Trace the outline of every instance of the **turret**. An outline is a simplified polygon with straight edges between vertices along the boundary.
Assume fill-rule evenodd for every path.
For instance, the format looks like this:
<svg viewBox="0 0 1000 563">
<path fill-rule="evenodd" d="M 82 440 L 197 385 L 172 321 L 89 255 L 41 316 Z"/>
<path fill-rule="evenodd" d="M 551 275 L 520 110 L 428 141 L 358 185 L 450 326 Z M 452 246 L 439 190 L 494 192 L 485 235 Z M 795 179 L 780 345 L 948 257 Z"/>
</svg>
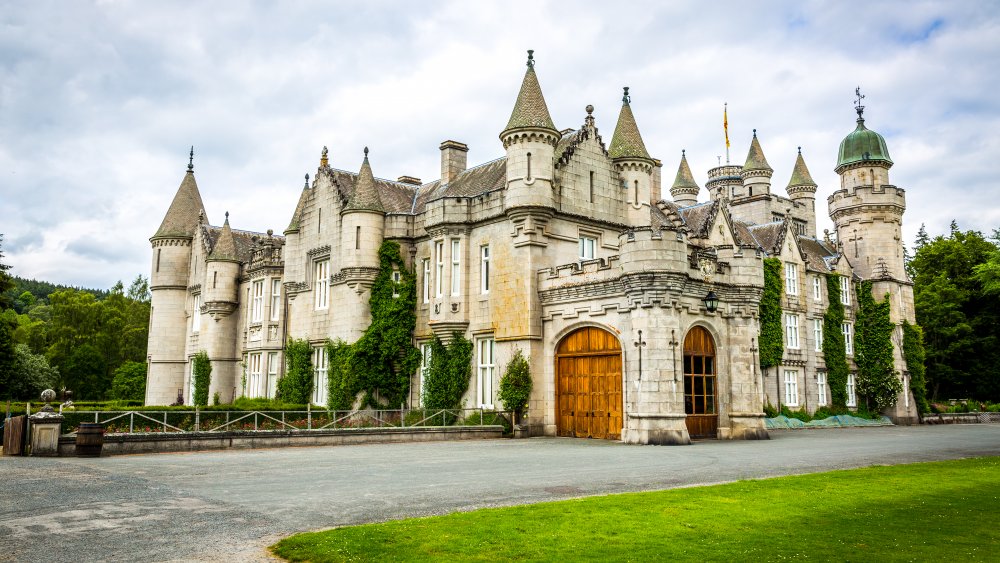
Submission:
<svg viewBox="0 0 1000 563">
<path fill-rule="evenodd" d="M 159 228 L 150 239 L 152 247 L 152 264 L 150 277 L 151 313 L 148 347 L 149 366 L 145 402 L 152 405 L 165 405 L 175 402 L 178 391 L 183 389 L 186 363 L 185 351 L 187 330 L 191 323 L 187 311 L 190 307 L 188 291 L 193 239 L 198 228 L 199 218 L 206 212 L 193 173 L 193 150 L 192 146 L 187 171 Z"/>
<path fill-rule="evenodd" d="M 648 225 L 650 214 L 649 207 L 651 203 L 652 175 L 654 166 L 654 161 L 647 152 L 630 105 L 631 100 L 628 87 L 624 87 L 622 107 L 608 152 L 614 163 L 615 167 L 622 179 L 625 192 L 626 216 L 629 224 L 635 226 Z"/>
<path fill-rule="evenodd" d="M 670 191 L 674 201 L 679 207 L 686 207 L 697 203 L 697 198 L 700 188 L 695 181 L 687 161 L 685 151 L 682 149 L 682 156 L 678 170 L 673 184 Z"/>
<path fill-rule="evenodd" d="M 216 241 L 206 260 L 206 276 L 202 296 L 210 314 L 214 317 L 227 315 L 233 311 L 238 301 L 238 280 L 240 273 L 240 264 L 235 241 L 229 221 L 229 213 L 226 211 L 224 224 Z"/>
<path fill-rule="evenodd" d="M 526 70 L 516 103 L 507 125 L 500 135 L 507 157 L 507 184 L 506 205 L 508 209 L 523 207 L 554 208 L 553 186 L 554 168 L 554 151 L 560 137 L 547 108 L 534 68 L 533 50 L 529 50 Z"/>
<path fill-rule="evenodd" d="M 798 153 L 791 177 L 786 188 L 789 197 L 803 208 L 802 215 L 806 221 L 806 235 L 816 237 L 815 200 L 815 194 L 817 190 L 817 186 L 811 176 L 802 156 L 801 147 L 799 147 Z"/>
<path fill-rule="evenodd" d="M 229 213 L 226 212 L 225 222 L 206 260 L 205 275 L 202 290 L 202 299 L 206 313 L 211 317 L 211 322 L 205 322 L 199 340 L 200 347 L 206 351 L 212 365 L 212 372 L 209 396 L 214 397 L 217 392 L 222 401 L 235 400 L 237 376 L 240 358 L 237 349 L 237 315 L 232 314 L 238 309 L 241 263 L 233 233 L 229 223 Z"/>
<path fill-rule="evenodd" d="M 354 189 L 341 213 L 342 218 L 341 225 L 341 260 L 342 268 L 379 268 L 378 250 L 383 241 L 385 221 L 385 212 L 376 185 L 368 157 L 369 149 L 365 147 L 363 161 L 355 183 Z"/>
<path fill-rule="evenodd" d="M 764 155 L 757 137 L 756 129 L 753 129 L 753 137 L 746 161 L 741 172 L 744 188 L 744 196 L 756 196 L 770 193 L 770 186 L 773 170 L 769 165 Z"/>
</svg>

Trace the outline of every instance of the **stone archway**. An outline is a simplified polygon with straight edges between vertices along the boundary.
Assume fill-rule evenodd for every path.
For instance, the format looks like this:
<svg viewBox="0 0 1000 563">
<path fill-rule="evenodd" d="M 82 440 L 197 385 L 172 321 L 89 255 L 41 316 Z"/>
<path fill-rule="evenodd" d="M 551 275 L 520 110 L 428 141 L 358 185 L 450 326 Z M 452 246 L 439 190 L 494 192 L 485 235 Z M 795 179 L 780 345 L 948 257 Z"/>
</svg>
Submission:
<svg viewBox="0 0 1000 563">
<path fill-rule="evenodd" d="M 611 333 L 597 327 L 584 327 L 565 336 L 556 347 L 556 403 L 557 435 L 563 436 L 620 440 L 623 419 L 622 382 L 622 351 L 618 338 Z"/>
<path fill-rule="evenodd" d="M 688 431 L 691 438 L 716 438 L 718 429 L 717 372 L 716 351 L 714 341 L 709 331 L 699 325 L 691 328 L 684 340 L 683 354 L 684 358 L 684 393 L 686 420 Z"/>
</svg>

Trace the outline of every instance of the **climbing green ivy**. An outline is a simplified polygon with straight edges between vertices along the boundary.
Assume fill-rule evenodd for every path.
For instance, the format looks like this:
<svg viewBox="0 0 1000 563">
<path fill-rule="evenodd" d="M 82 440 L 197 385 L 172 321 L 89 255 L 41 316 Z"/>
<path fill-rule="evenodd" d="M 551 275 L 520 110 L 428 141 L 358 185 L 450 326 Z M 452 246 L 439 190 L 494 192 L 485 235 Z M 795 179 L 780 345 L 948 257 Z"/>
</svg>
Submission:
<svg viewBox="0 0 1000 563">
<path fill-rule="evenodd" d="M 925 368 L 925 353 L 922 328 L 918 325 L 912 325 L 904 320 L 903 327 L 903 354 L 910 376 L 910 389 L 920 413 L 930 413 L 930 406 L 927 399 Z"/>
<path fill-rule="evenodd" d="M 864 398 L 867 406 L 871 409 L 878 411 L 894 406 L 902 389 L 902 384 L 894 364 L 892 334 L 895 329 L 890 317 L 890 304 L 887 293 L 883 300 L 879 302 L 875 301 L 872 291 L 873 285 L 871 281 L 864 281 L 856 287 L 859 306 L 855 334 L 855 362 L 858 367 L 857 393 Z"/>
<path fill-rule="evenodd" d="M 779 258 L 764 258 L 764 289 L 759 308 L 760 326 L 759 347 L 760 365 L 763 369 L 779 365 L 782 359 L 784 347 L 781 319 L 781 299 L 782 289 L 781 268 L 782 264 Z"/>
<path fill-rule="evenodd" d="M 827 381 L 830 389 L 831 401 L 834 407 L 845 407 L 847 400 L 847 391 L 846 387 L 849 369 L 846 358 L 846 347 L 842 327 L 844 320 L 844 307 L 841 300 L 841 275 L 834 273 L 827 273 L 826 278 L 829 303 L 823 319 L 823 354 L 827 372 Z"/>
<path fill-rule="evenodd" d="M 370 299 L 371 323 L 356 343 L 331 342 L 327 344 L 331 367 L 328 373 L 330 409 L 350 409 L 358 394 L 363 392 L 362 407 L 398 407 L 406 402 L 409 392 L 410 378 L 420 364 L 420 351 L 411 343 L 416 321 L 416 274 L 405 266 L 398 241 L 384 241 L 379 249 L 379 272 L 372 286 Z M 398 275 L 399 281 L 394 280 L 394 274 Z"/>
<path fill-rule="evenodd" d="M 197 353 L 193 358 L 193 368 L 194 386 L 193 401 L 194 405 L 205 406 L 208 404 L 212 367 L 206 351 L 202 350 Z"/>
<path fill-rule="evenodd" d="M 451 342 L 446 346 L 436 336 L 431 343 L 431 360 L 424 383 L 423 405 L 429 409 L 447 409 L 460 408 L 462 399 L 470 384 L 473 344 L 459 333 L 454 331 Z"/>
<path fill-rule="evenodd" d="M 286 370 L 284 376 L 278 381 L 277 398 L 286 403 L 305 404 L 310 402 L 313 390 L 313 379 L 312 348 L 307 339 L 289 339 L 285 348 Z"/>
</svg>

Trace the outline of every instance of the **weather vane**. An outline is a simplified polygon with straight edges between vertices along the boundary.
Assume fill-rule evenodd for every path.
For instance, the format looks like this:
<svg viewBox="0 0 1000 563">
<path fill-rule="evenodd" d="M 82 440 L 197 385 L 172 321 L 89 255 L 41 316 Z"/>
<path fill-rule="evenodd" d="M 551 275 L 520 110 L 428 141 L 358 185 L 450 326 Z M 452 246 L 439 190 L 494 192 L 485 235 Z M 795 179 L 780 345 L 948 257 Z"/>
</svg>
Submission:
<svg viewBox="0 0 1000 563">
<path fill-rule="evenodd" d="M 864 110 L 864 106 L 862 104 L 862 100 L 866 97 L 860 93 L 860 87 L 858 86 L 855 91 L 856 95 L 856 102 L 855 107 L 858 114 L 859 118 L 861 118 Z"/>
</svg>

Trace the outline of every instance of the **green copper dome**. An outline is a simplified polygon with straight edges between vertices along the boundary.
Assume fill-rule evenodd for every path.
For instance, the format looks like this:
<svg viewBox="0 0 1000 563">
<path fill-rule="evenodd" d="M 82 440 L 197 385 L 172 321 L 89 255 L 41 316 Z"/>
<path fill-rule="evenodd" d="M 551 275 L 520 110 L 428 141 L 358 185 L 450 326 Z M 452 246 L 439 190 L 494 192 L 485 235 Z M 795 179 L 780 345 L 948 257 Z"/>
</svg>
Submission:
<svg viewBox="0 0 1000 563">
<path fill-rule="evenodd" d="M 893 163 L 891 159 L 884 139 L 880 134 L 865 127 L 863 118 L 859 117 L 857 121 L 857 128 L 845 137 L 840 145 L 837 168 L 859 162 L 866 161 L 881 161 L 887 163 L 891 166 Z"/>
</svg>

